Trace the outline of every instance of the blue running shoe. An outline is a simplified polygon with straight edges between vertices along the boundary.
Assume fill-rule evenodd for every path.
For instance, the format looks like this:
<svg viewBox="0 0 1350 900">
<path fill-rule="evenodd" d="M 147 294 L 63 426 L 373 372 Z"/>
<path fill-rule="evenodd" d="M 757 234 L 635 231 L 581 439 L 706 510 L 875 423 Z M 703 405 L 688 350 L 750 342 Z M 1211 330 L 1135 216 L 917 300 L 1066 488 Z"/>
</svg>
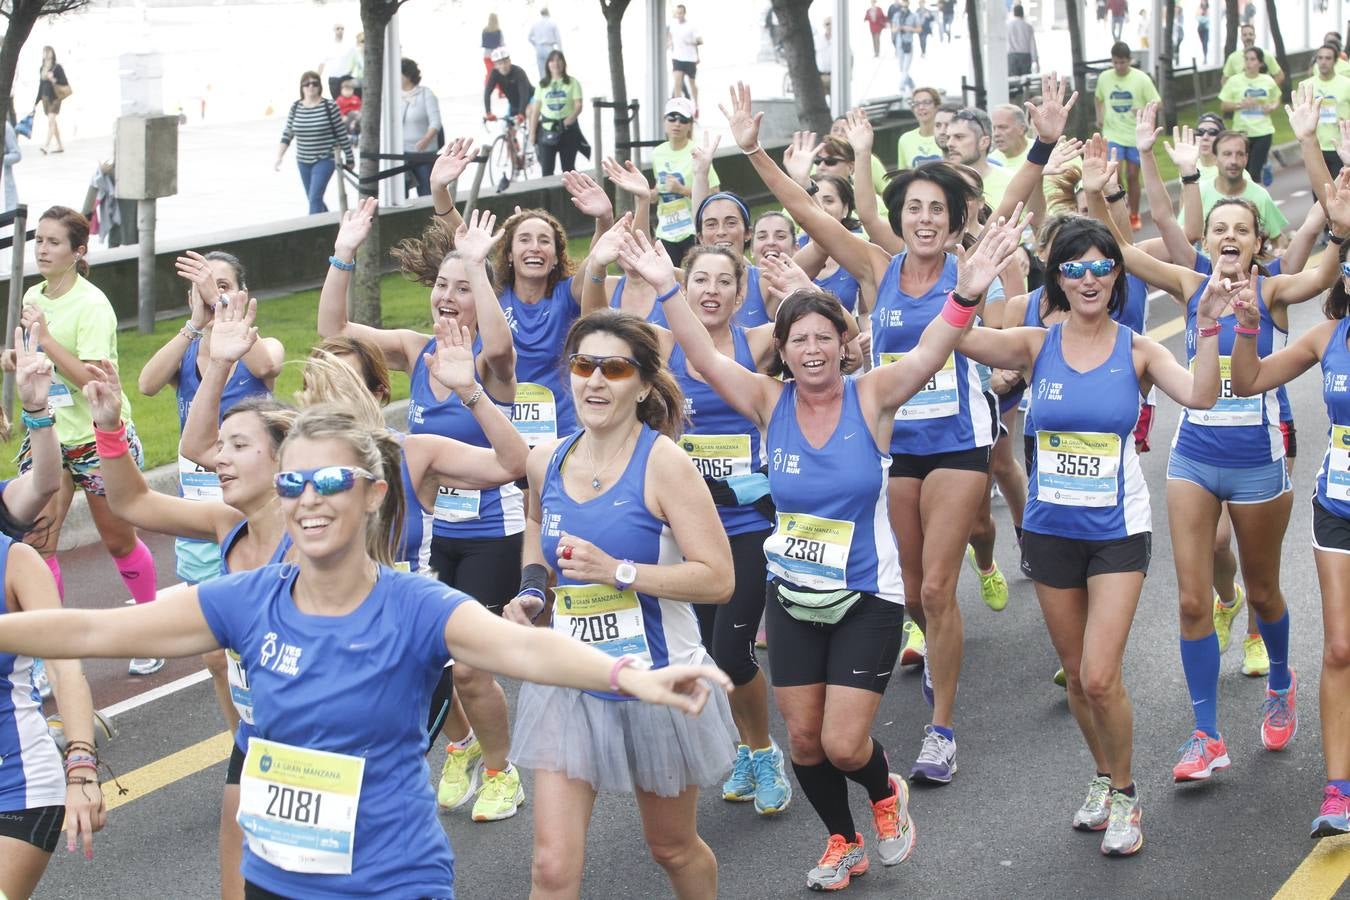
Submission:
<svg viewBox="0 0 1350 900">
<path fill-rule="evenodd" d="M 1261 180 L 1263 186 L 1268 187 L 1273 183 L 1273 166 L 1269 163 L 1267 163 L 1262 167 Z"/>
<path fill-rule="evenodd" d="M 754 806 L 759 815 L 770 815 L 782 812 L 789 806 L 792 798 L 792 789 L 785 770 L 785 761 L 781 750 L 774 741 L 768 749 L 752 751 L 751 764 L 753 771 L 754 795 Z"/>
<path fill-rule="evenodd" d="M 1313 839 L 1350 833 L 1350 796 L 1345 795 L 1334 785 L 1329 784 L 1324 787 L 1324 798 L 1319 815 L 1313 822 L 1311 835 Z"/>
<path fill-rule="evenodd" d="M 921 689 L 924 698 L 931 710 L 934 706 L 934 694 L 928 660 L 925 655 L 923 666 Z"/>
<path fill-rule="evenodd" d="M 742 743 L 738 748 L 731 772 L 722 789 L 723 800 L 735 802 L 745 802 L 756 798 L 756 789 L 755 768 L 752 763 L 751 749 Z"/>
</svg>

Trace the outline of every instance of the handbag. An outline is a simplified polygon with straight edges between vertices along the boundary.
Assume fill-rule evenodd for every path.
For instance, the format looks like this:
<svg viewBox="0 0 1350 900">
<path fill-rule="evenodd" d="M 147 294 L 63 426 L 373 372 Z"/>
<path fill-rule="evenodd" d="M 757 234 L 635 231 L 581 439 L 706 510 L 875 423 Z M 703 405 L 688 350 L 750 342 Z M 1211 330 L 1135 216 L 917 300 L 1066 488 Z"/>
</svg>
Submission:
<svg viewBox="0 0 1350 900">
<path fill-rule="evenodd" d="M 538 140 L 541 146 L 551 148 L 557 148 L 561 143 L 564 129 L 560 120 L 545 120 L 543 121 Z"/>
<path fill-rule="evenodd" d="M 54 84 L 53 87 L 55 97 L 57 101 L 63 101 L 69 97 L 73 92 L 73 88 L 68 84 Z"/>
</svg>

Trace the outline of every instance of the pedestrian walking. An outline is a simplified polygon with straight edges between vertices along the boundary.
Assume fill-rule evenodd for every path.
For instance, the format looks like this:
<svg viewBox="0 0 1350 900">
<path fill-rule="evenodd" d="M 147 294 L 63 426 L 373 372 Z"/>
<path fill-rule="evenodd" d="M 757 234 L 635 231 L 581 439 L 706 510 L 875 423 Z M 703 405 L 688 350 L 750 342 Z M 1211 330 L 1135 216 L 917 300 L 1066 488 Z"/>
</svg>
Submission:
<svg viewBox="0 0 1350 900">
<path fill-rule="evenodd" d="M 405 57 L 401 60 L 403 153 L 433 153 L 439 150 L 444 142 L 439 100 L 429 88 L 421 84 L 421 69 L 414 60 Z M 430 175 L 435 160 L 409 162 L 411 169 L 410 173 L 419 196 L 430 195 Z"/>
<path fill-rule="evenodd" d="M 47 135 L 41 150 L 45 156 L 54 139 L 56 146 L 55 153 L 65 152 L 59 129 L 58 118 L 63 101 L 73 92 L 63 67 L 57 62 L 54 48 L 50 46 L 43 47 L 38 90 L 34 105 L 34 114 L 39 104 L 47 118 Z"/>
<path fill-rule="evenodd" d="M 1008 74 L 1011 79 L 1030 74 L 1039 67 L 1038 52 L 1034 28 L 1024 18 L 1024 7 L 1019 3 L 1013 7 L 1012 14 L 1013 18 L 1008 24 L 1006 37 Z"/>
<path fill-rule="evenodd" d="M 539 18 L 532 24 L 528 34 L 528 40 L 535 50 L 540 82 L 547 80 L 549 76 L 548 57 L 554 50 L 561 51 L 561 36 L 556 23 L 552 20 L 548 7 L 540 7 Z"/>
<path fill-rule="evenodd" d="M 871 4 L 864 15 L 864 20 L 868 26 L 872 41 L 875 59 L 879 57 L 881 32 L 885 29 L 887 22 L 887 17 L 878 4 L 878 0 L 871 0 Z"/>
<path fill-rule="evenodd" d="M 700 50 L 703 40 L 700 30 L 687 21 L 685 4 L 676 5 L 673 22 L 667 26 L 667 49 L 671 56 L 673 72 L 672 97 L 685 97 L 692 100 L 696 118 L 698 105 L 698 92 L 696 79 L 697 67 L 701 58 Z"/>
<path fill-rule="evenodd" d="M 324 193 L 335 169 L 335 150 L 339 148 L 343 151 L 347 167 L 353 167 L 355 161 L 350 137 L 335 102 L 321 96 L 322 83 L 318 72 L 310 71 L 301 75 L 300 98 L 292 104 L 283 131 L 274 167 L 278 172 L 285 154 L 292 141 L 296 142 L 296 158 L 301 180 L 309 201 L 309 214 L 327 212 Z"/>
<path fill-rule="evenodd" d="M 336 98 L 339 94 L 343 78 L 354 73 L 356 52 L 354 45 L 347 44 L 344 40 L 345 29 L 342 23 L 333 25 L 334 43 L 330 48 L 330 53 L 319 66 L 318 75 L 327 78 L 330 98 Z"/>
</svg>

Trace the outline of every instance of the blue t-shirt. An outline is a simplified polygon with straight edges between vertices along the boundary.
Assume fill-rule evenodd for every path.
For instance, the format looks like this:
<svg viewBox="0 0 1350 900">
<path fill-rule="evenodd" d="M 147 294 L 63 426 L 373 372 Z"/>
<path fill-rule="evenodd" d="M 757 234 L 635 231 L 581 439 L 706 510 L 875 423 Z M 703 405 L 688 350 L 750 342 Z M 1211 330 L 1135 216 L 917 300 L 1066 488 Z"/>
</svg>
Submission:
<svg viewBox="0 0 1350 900">
<path fill-rule="evenodd" d="M 309 616 L 297 610 L 292 594 L 299 568 L 285 563 L 220 578 L 197 587 L 201 611 L 220 645 L 238 652 L 247 665 L 252 688 L 255 724 L 259 738 L 300 747 L 365 758 L 353 846 L 353 870 L 349 876 L 292 873 L 260 859 L 245 845 L 242 870 L 247 881 L 287 897 L 371 896 L 416 898 L 453 896 L 454 858 L 436 812 L 436 798 L 426 760 L 426 709 L 449 656 L 443 635 L 452 611 L 471 598 L 430 578 L 381 568 L 374 588 L 356 609 L 344 616 Z"/>
</svg>

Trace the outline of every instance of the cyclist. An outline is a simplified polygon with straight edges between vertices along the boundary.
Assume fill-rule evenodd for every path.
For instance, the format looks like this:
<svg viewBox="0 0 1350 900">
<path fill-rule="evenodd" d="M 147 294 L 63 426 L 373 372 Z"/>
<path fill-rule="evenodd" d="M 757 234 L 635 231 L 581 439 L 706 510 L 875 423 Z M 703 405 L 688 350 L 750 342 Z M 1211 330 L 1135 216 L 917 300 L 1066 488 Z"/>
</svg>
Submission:
<svg viewBox="0 0 1350 900">
<path fill-rule="evenodd" d="M 490 53 L 493 68 L 486 81 L 483 96 L 484 115 L 485 121 L 496 121 L 497 117 L 491 110 L 491 97 L 494 90 L 499 90 L 507 99 L 508 139 L 513 132 L 514 127 L 525 123 L 534 93 L 534 88 L 525 70 L 511 62 L 510 51 L 505 47 L 498 47 Z M 505 191 L 511 180 L 504 173 L 498 185 L 498 191 Z"/>
</svg>

